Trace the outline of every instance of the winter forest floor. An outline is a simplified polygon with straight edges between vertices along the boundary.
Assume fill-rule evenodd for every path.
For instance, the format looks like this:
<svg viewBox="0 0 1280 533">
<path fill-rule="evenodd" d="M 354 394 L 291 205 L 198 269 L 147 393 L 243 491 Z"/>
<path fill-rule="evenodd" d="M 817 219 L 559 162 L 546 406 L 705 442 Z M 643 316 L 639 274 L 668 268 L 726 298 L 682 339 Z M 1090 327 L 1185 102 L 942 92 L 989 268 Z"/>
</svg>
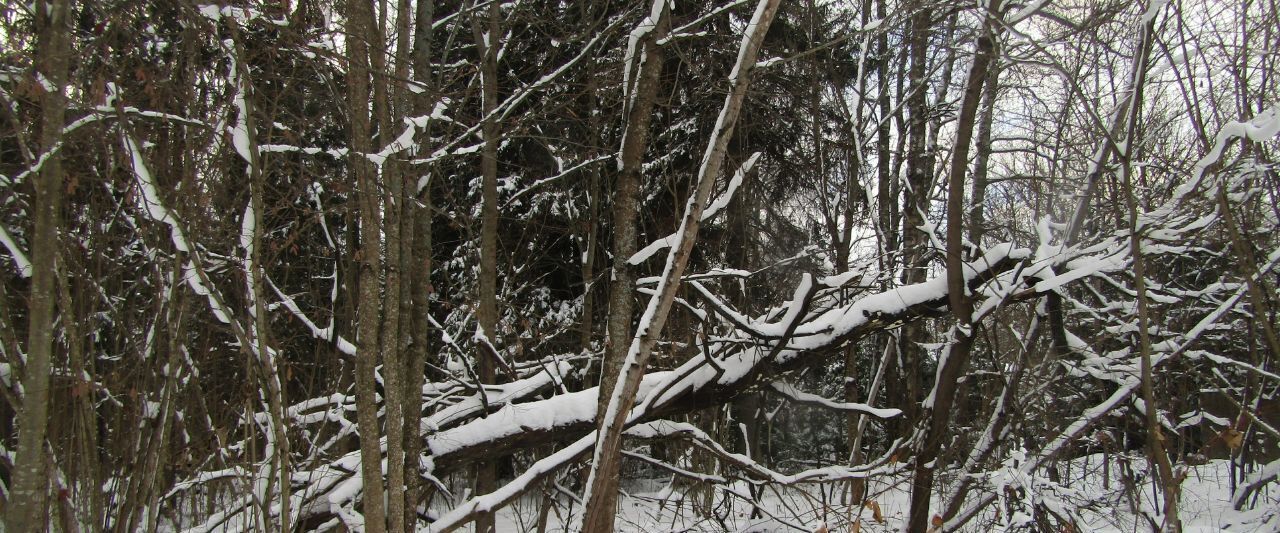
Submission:
<svg viewBox="0 0 1280 533">
<path fill-rule="evenodd" d="M 681 532 L 735 532 L 770 533 L 822 531 L 863 533 L 900 531 L 906 518 L 909 496 L 908 478 L 880 479 L 869 481 L 867 503 L 860 510 L 842 502 L 845 485 L 809 485 L 798 488 L 766 488 L 760 500 L 764 518 L 752 518 L 748 486 L 740 482 L 717 490 L 710 514 L 696 512 L 693 493 L 673 488 L 670 479 L 633 479 L 625 481 L 619 509 L 618 531 L 640 533 Z M 1061 483 L 1052 485 L 1047 479 L 1014 479 L 1009 468 L 987 481 L 1008 487 L 998 515 L 994 505 L 960 530 L 977 532 L 1038 531 L 1033 517 L 1024 512 L 1031 501 L 1041 503 L 1046 511 L 1073 509 L 1081 532 L 1151 532 L 1149 520 L 1155 502 L 1146 473 L 1146 460 L 1142 455 L 1111 456 L 1104 483 L 1103 455 L 1093 455 L 1060 465 Z M 1191 469 L 1182 489 L 1181 519 L 1186 533 L 1229 531 L 1280 531 L 1280 491 L 1263 490 L 1251 511 L 1234 511 L 1230 499 L 1230 463 L 1224 460 L 1214 460 Z M 509 532 L 536 531 L 540 497 L 529 496 L 499 512 L 498 531 Z M 547 532 L 572 531 L 568 526 L 582 509 L 577 504 L 566 510 L 567 498 L 560 498 L 557 509 L 549 513 Z M 1126 458 L 1132 470 L 1138 494 L 1131 499 L 1121 469 Z M 1034 480 L 1035 490 L 1024 487 Z"/>
</svg>

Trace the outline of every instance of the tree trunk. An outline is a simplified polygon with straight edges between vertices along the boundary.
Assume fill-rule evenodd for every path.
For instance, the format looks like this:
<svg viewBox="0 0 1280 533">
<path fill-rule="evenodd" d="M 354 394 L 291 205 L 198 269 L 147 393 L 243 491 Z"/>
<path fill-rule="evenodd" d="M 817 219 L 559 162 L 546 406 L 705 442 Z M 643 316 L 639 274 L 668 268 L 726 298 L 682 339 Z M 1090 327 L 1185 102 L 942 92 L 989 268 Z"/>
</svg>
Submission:
<svg viewBox="0 0 1280 533">
<path fill-rule="evenodd" d="M 246 266 L 246 291 L 251 300 L 251 323 L 249 339 L 254 343 L 252 351 L 256 357 L 261 379 L 266 389 L 272 437 L 271 458 L 275 472 L 267 486 L 269 496 L 272 482 L 278 483 L 281 502 L 280 531 L 290 532 L 290 448 L 287 430 L 287 418 L 284 412 L 284 386 L 279 377 L 278 367 L 267 337 L 269 330 L 265 293 L 265 268 L 262 255 L 263 225 L 265 221 L 265 178 L 257 140 L 254 93 L 238 24 L 232 19 L 228 19 L 237 59 L 236 75 L 241 106 L 239 122 L 247 145 L 241 155 L 246 161 L 250 184 L 250 203 L 242 226 L 251 224 Z"/>
<path fill-rule="evenodd" d="M 619 374 L 619 380 L 611 397 L 598 433 L 586 500 L 583 531 L 609 533 L 613 531 L 620 466 L 622 433 L 627 424 L 649 356 L 660 335 L 697 236 L 702 214 L 722 165 L 764 36 L 777 10 L 779 0 L 761 0 L 745 36 L 730 80 L 732 85 L 700 166 L 696 192 L 690 199 L 655 293 L 650 300 Z"/>
<path fill-rule="evenodd" d="M 362 500 L 366 531 L 372 533 L 385 532 L 384 478 L 381 465 L 382 460 L 375 373 L 379 355 L 381 306 L 379 276 L 382 267 L 380 245 L 380 190 L 374 179 L 374 165 L 363 155 L 372 152 L 368 106 L 370 99 L 370 72 L 368 39 L 377 38 L 371 3 L 360 0 L 348 0 L 346 41 L 348 61 L 347 82 L 352 151 L 348 157 L 356 183 L 356 197 L 359 208 L 360 228 L 358 309 L 356 371 L 357 423 L 360 439 L 361 465 L 364 496 Z"/>
<path fill-rule="evenodd" d="M 387 441 L 387 516 L 388 530 L 393 533 L 405 532 L 405 454 L 404 450 L 406 378 L 403 355 L 406 344 L 402 318 L 407 291 L 401 275 L 407 265 L 404 221 L 406 209 L 405 178 L 404 165 L 398 156 L 392 156 L 382 163 L 381 181 L 385 189 L 383 204 L 384 219 L 382 226 L 385 237 L 385 289 L 382 308 L 381 345 L 384 387 L 384 424 Z M 375 91 L 374 104 L 379 120 L 379 145 L 385 147 L 395 140 L 395 130 L 406 126 L 394 123 L 405 112 L 406 90 L 404 83 L 408 73 L 408 49 L 410 6 L 408 0 L 398 0 L 394 32 L 396 44 L 391 70 L 386 65 L 385 37 L 377 40 L 373 52 Z M 386 36 L 386 18 L 391 6 L 384 0 L 379 2 L 381 14 L 377 36 Z"/>
<path fill-rule="evenodd" d="M 410 235 L 408 257 L 401 257 L 408 266 L 406 273 L 411 276 L 409 285 L 408 321 L 413 325 L 410 329 L 410 344 L 404 355 L 405 369 L 404 391 L 405 479 L 405 523 L 408 529 L 417 529 L 417 506 L 422 497 L 422 479 L 419 460 L 423 445 L 420 424 L 422 408 L 422 391 L 425 380 L 425 364 L 429 356 L 429 314 L 432 242 L 431 207 L 431 188 L 427 182 L 431 169 L 427 167 L 414 172 L 405 172 L 406 193 L 413 191 L 411 198 L 407 193 L 404 226 Z M 431 70 L 432 43 L 434 8 L 434 0 L 419 0 L 415 7 L 415 31 L 412 55 L 414 82 L 426 85 L 428 89 L 411 98 L 413 113 L 420 116 L 429 113 L 432 105 L 431 96 L 435 86 Z M 430 131 L 419 132 L 426 137 Z"/>
<path fill-rule="evenodd" d="M 480 56 L 482 129 L 483 145 L 481 156 L 482 195 L 480 261 L 477 301 L 477 317 L 481 339 L 478 348 L 478 376 L 482 385 L 495 383 L 498 354 L 496 337 L 497 311 L 496 307 L 498 219 L 497 200 L 497 155 L 500 126 L 493 114 L 498 98 L 497 65 L 500 7 L 499 2 L 489 2 L 486 24 L 483 28 L 479 16 L 473 17 L 472 28 L 478 52 Z M 486 494 L 496 489 L 496 463 L 486 459 L 476 464 L 475 493 Z M 494 516 L 488 512 L 477 517 L 475 532 L 488 533 L 495 531 Z"/>
<path fill-rule="evenodd" d="M 988 17 L 983 34 L 979 38 L 959 113 L 955 146 L 949 170 L 947 215 L 946 272 L 950 309 L 957 322 L 951 344 L 940 361 L 932 397 L 932 405 L 925 404 L 926 429 L 914 459 L 911 501 L 906 531 L 922 533 L 927 529 L 930 519 L 930 502 L 935 471 L 942 465 L 936 464 L 951 416 L 959 380 L 967 365 L 973 342 L 972 303 L 964 278 L 963 231 L 965 197 L 964 180 L 968 165 L 968 155 L 977 112 L 994 52 L 995 22 Z M 992 0 L 983 16 L 995 18 L 1000 12 L 999 0 Z"/>
<path fill-rule="evenodd" d="M 1000 67 L 994 63 L 989 70 L 988 78 L 983 89 L 982 108 L 978 126 L 972 188 L 970 204 L 969 241 L 980 250 L 984 234 L 986 189 L 988 185 L 988 172 L 990 157 L 992 153 L 992 130 L 998 87 Z"/>
<path fill-rule="evenodd" d="M 926 277 L 929 237 L 921 228 L 929 208 L 929 191 L 932 185 L 933 157 L 927 150 L 928 117 L 929 113 L 926 76 L 928 43 L 931 32 L 931 12 L 918 4 L 911 18 L 908 48 L 910 57 L 906 103 L 909 120 L 906 161 L 907 173 L 903 198 L 902 254 L 903 282 L 907 284 L 918 283 Z M 923 324 L 910 324 L 903 327 L 898 352 L 901 358 L 901 385 L 903 390 L 889 396 L 897 399 L 895 407 L 902 409 L 904 415 L 899 422 L 897 430 L 904 433 L 911 423 L 918 419 L 922 382 L 920 368 L 923 363 L 922 349 L 919 344 L 924 341 L 926 332 Z"/>
<path fill-rule="evenodd" d="M 46 512 L 48 483 L 44 446 L 47 433 L 51 363 L 53 348 L 53 316 L 55 307 L 60 216 L 64 178 L 60 154 L 52 153 L 34 180 L 36 196 L 32 242 L 30 299 L 28 305 L 28 329 L 27 358 L 22 377 L 24 396 L 18 419 L 19 425 L 18 443 L 5 524 L 9 532 L 42 531 L 50 515 Z M 67 0 L 53 0 L 47 4 L 48 9 L 35 9 L 38 35 L 36 69 L 53 87 L 41 96 L 40 153 L 50 153 L 60 141 L 67 101 L 65 90 L 70 55 Z"/>
<path fill-rule="evenodd" d="M 1128 110 L 1128 124 L 1125 140 L 1119 152 L 1121 184 L 1127 209 L 1135 293 L 1136 297 L 1140 356 L 1140 385 L 1146 434 L 1146 446 L 1153 476 L 1152 481 L 1158 483 L 1163 497 L 1164 521 L 1160 529 L 1172 533 L 1182 532 L 1182 526 L 1179 516 L 1180 482 L 1175 476 L 1165 445 L 1165 438 L 1155 396 L 1152 357 L 1152 345 L 1149 332 L 1151 322 L 1145 276 L 1146 264 L 1142 249 L 1143 229 L 1138 226 L 1138 208 L 1131 177 L 1131 165 L 1137 137 L 1136 133 L 1145 85 L 1137 84 L 1133 89 Z M 1139 69 L 1146 70 L 1153 39 L 1155 18 L 1151 18 L 1143 27 L 1143 36 L 1135 65 Z"/>
<path fill-rule="evenodd" d="M 657 0 L 650 15 L 633 31 L 633 35 L 643 31 L 641 40 L 632 54 L 640 55 L 624 58 L 628 78 L 624 87 L 626 106 L 626 122 L 618 158 L 619 173 L 616 179 L 613 206 L 613 255 L 607 323 L 607 343 L 601 373 L 600 393 L 597 403 L 597 424 L 603 424 L 603 416 L 631 341 L 631 326 L 634 304 L 633 300 L 634 268 L 627 260 L 637 251 L 637 223 L 642 159 L 646 150 L 652 111 L 662 69 L 663 49 L 656 43 L 669 32 L 669 3 Z"/>
</svg>

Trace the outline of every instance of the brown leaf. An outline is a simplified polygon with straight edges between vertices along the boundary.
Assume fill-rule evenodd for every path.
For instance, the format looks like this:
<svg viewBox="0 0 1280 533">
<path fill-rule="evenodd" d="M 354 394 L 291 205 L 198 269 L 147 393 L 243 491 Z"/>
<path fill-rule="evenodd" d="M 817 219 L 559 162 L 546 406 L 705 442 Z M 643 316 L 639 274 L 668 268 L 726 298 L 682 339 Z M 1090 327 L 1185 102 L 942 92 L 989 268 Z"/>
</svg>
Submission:
<svg viewBox="0 0 1280 533">
<path fill-rule="evenodd" d="M 34 100 L 40 97 L 44 92 L 42 85 L 36 81 L 34 77 L 28 76 L 24 76 L 19 82 L 13 92 L 20 98 Z"/>
<path fill-rule="evenodd" d="M 874 500 L 868 500 L 867 507 L 871 508 L 873 519 L 877 522 L 882 524 L 886 521 L 883 516 L 881 508 L 878 503 Z"/>
<path fill-rule="evenodd" d="M 1233 451 L 1240 448 L 1242 446 L 1243 438 L 1243 434 L 1238 430 L 1228 427 L 1220 434 L 1224 442 L 1229 449 Z"/>
<path fill-rule="evenodd" d="M 861 523 L 860 519 L 856 519 L 851 525 L 849 533 L 860 533 L 861 527 Z"/>
<path fill-rule="evenodd" d="M 822 523 L 814 532 L 815 533 L 829 533 L 829 531 L 826 524 Z"/>
</svg>

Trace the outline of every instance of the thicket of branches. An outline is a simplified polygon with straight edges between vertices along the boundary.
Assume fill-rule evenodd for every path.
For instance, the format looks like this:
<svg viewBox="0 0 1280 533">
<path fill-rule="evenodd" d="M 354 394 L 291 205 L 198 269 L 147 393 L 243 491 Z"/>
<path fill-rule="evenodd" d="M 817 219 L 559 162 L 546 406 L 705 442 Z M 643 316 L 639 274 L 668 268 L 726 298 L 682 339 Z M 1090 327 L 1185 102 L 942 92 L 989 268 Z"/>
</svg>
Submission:
<svg viewBox="0 0 1280 533">
<path fill-rule="evenodd" d="M 754 506 L 768 488 L 816 484 L 837 505 L 856 509 L 869 503 L 868 480 L 910 479 L 909 531 L 994 523 L 1073 532 L 1089 499 L 1072 492 L 1059 464 L 1096 452 L 1125 469 L 1128 500 L 1153 529 L 1178 531 L 1179 488 L 1190 466 L 1229 457 L 1235 508 L 1251 508 L 1280 472 L 1276 354 L 1280 100 L 1275 1 L 1044 2 L 921 0 L 702 2 L 316 0 L 208 5 L 180 2 L 44 0 L 0 6 L 0 392 L 0 500 L 8 531 L 412 529 L 493 528 L 497 508 L 539 494 L 534 528 L 572 511 L 584 531 L 612 531 L 624 461 L 677 477 L 709 517 L 725 502 Z M 1131 502 L 1146 486 L 1161 496 L 1155 511 Z M 1134 453 L 1150 462 L 1145 480 L 1123 466 Z"/>
</svg>

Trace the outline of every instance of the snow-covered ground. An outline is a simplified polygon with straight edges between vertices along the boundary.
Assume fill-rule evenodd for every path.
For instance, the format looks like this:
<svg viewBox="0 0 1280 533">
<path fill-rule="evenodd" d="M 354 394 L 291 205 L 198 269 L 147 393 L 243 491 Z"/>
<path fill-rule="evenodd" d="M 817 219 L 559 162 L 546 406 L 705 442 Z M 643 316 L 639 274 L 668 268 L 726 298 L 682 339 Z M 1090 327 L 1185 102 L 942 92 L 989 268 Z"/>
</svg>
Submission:
<svg viewBox="0 0 1280 533">
<path fill-rule="evenodd" d="M 831 533 L 852 531 L 875 532 L 900 531 L 907 514 L 908 493 L 905 478 L 869 480 L 867 505 L 860 509 L 842 502 L 844 486 L 826 486 L 826 495 L 817 484 L 795 488 L 767 487 L 759 501 L 765 518 L 752 518 L 748 486 L 740 483 L 718 489 L 709 513 L 694 511 L 694 495 L 673 487 L 665 478 L 626 481 L 617 524 L 619 531 L 641 533 L 678 532 L 813 532 L 825 525 Z M 1153 530 L 1148 520 L 1156 501 L 1146 474 L 1146 460 L 1141 456 L 1129 456 L 1127 468 L 1113 454 L 1104 470 L 1102 455 L 1094 455 L 1058 465 L 1060 483 L 1016 475 L 1016 461 L 985 479 L 985 487 L 1002 486 L 1005 497 L 964 526 L 960 531 L 1035 531 L 1035 525 L 1025 513 L 1030 502 L 1042 502 L 1051 511 L 1076 513 L 1076 532 L 1144 532 Z M 1251 510 L 1235 511 L 1231 506 L 1228 462 L 1217 460 L 1191 468 L 1183 485 L 1180 515 L 1186 532 L 1249 531 L 1280 532 L 1280 491 L 1273 487 L 1260 493 Z M 535 531 L 540 500 L 530 496 L 502 510 L 499 516 L 499 532 Z M 566 531 L 581 508 L 564 509 L 568 500 L 562 497 L 559 508 L 549 514 L 547 531 Z M 1121 472 L 1130 467 L 1137 489 L 1132 499 Z M 934 509 L 943 505 L 935 498 Z"/>
</svg>

